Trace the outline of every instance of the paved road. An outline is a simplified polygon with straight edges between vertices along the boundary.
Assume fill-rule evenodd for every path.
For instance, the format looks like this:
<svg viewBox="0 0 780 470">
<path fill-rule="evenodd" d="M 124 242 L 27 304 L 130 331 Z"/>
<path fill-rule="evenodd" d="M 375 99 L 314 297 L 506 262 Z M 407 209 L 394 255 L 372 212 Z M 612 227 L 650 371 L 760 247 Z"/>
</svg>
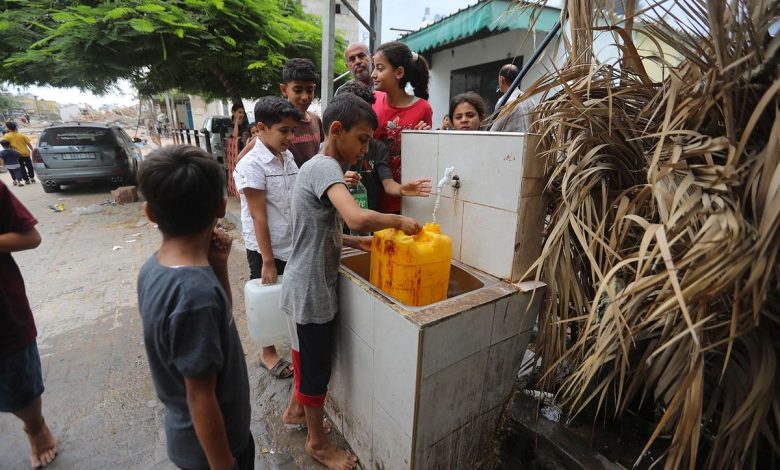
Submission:
<svg viewBox="0 0 780 470">
<path fill-rule="evenodd" d="M 156 248 L 160 240 L 159 232 L 143 216 L 141 203 L 100 206 L 111 198 L 108 187 L 72 187 L 59 194 L 46 194 L 36 185 L 12 189 L 38 219 L 43 241 L 38 249 L 14 255 L 23 273 L 39 332 L 38 341 L 41 354 L 46 390 L 43 397 L 44 413 L 51 428 L 60 441 L 61 453 L 50 469 L 162 469 L 175 468 L 167 461 L 162 424 L 162 406 L 155 396 L 144 351 L 136 302 L 136 277 L 140 267 Z M 293 382 L 273 379 L 258 365 L 257 350 L 248 340 L 243 304 L 243 285 L 249 276 L 239 232 L 232 231 L 236 238 L 230 263 L 231 279 L 236 307 L 234 311 L 246 353 L 253 398 L 252 430 L 256 440 L 256 469 L 322 468 L 301 451 L 306 433 L 285 431 L 278 423 Z M 0 469 L 29 469 L 28 447 L 19 421 L 10 414 L 0 414 Z M 77 216 L 76 209 L 94 207 L 100 212 Z M 60 203 L 65 205 L 65 212 L 53 212 L 47 206 Z M 9 174 L 0 174 L 1 181 L 10 185 Z M 289 357 L 288 345 L 283 345 L 283 352 Z"/>
</svg>

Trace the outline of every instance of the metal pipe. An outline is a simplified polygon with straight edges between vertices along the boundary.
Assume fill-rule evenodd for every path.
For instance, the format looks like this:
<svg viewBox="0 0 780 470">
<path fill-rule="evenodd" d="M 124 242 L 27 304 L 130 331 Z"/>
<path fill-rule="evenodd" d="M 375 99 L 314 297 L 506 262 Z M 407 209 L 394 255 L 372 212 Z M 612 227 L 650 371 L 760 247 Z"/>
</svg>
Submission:
<svg viewBox="0 0 780 470">
<path fill-rule="evenodd" d="M 341 2 L 356 18 L 369 32 L 373 37 L 375 34 L 375 32 L 369 23 L 365 21 L 357 10 L 346 0 L 342 0 Z"/>
<path fill-rule="evenodd" d="M 321 53 L 322 60 L 321 73 L 321 86 L 320 97 L 322 109 L 325 109 L 332 99 L 333 95 L 333 61 L 331 54 L 334 49 L 335 43 L 335 0 L 326 1 L 328 10 L 322 17 L 322 30 Z"/>
<path fill-rule="evenodd" d="M 521 82 L 521 81 L 538 59 L 542 53 L 559 31 L 561 27 L 561 23 L 559 19 L 539 46 L 525 64 L 518 75 L 504 94 L 499 100 L 496 110 L 497 110 L 504 106 L 511 95 Z"/>
</svg>

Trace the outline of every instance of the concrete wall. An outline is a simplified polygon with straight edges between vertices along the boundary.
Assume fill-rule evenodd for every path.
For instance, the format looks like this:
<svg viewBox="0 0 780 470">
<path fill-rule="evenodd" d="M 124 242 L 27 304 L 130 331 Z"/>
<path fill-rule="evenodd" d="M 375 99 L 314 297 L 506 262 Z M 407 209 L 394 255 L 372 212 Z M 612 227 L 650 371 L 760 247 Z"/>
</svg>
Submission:
<svg viewBox="0 0 780 470">
<path fill-rule="evenodd" d="M 216 115 L 225 116 L 230 116 L 230 107 L 226 102 L 216 101 L 206 102 L 201 96 L 189 95 L 194 125 L 195 129 L 200 129 L 207 117 Z M 251 107 L 247 107 L 245 102 L 245 108 L 248 113 L 251 113 Z"/>
<path fill-rule="evenodd" d="M 430 101 L 434 111 L 433 123 L 436 128 L 448 110 L 450 95 L 450 75 L 453 70 L 474 66 L 504 59 L 509 63 L 516 56 L 524 56 L 524 60 L 528 59 L 533 52 L 536 46 L 544 37 L 545 33 L 530 34 L 525 30 L 514 30 L 501 33 L 436 52 L 432 55 L 431 74 L 431 80 L 429 85 Z M 550 63 L 550 54 L 545 58 L 532 69 L 521 84 L 521 88 L 525 85 L 530 84 L 544 73 L 544 62 Z"/>
<path fill-rule="evenodd" d="M 344 5 L 340 5 L 341 13 L 336 15 L 336 28 L 344 37 L 348 43 L 359 41 L 358 27 L 359 23 L 355 17 Z M 327 10 L 328 0 L 302 0 L 302 6 L 307 13 L 314 14 L 320 16 L 324 15 Z M 360 12 L 359 1 L 351 1 L 350 5 Z M 336 2 L 338 6 L 342 2 Z"/>
</svg>

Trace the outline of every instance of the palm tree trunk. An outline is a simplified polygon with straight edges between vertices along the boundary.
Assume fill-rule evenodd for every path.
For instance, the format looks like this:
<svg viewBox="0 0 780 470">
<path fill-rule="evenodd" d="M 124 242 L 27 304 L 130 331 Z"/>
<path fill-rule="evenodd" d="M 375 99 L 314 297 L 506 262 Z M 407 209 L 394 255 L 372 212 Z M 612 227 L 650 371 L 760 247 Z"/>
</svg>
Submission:
<svg viewBox="0 0 780 470">
<path fill-rule="evenodd" d="M 238 83 L 226 74 L 223 69 L 213 64 L 209 69 L 220 81 L 224 87 L 227 95 L 231 100 L 233 104 L 242 104 L 242 99 Z"/>
</svg>

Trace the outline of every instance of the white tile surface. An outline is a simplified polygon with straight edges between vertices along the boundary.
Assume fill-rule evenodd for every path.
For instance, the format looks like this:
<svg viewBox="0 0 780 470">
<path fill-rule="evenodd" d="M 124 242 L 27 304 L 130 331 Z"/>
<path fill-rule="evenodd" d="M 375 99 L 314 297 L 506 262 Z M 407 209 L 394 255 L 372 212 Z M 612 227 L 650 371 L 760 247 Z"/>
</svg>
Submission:
<svg viewBox="0 0 780 470">
<path fill-rule="evenodd" d="M 346 439 L 361 461 L 368 465 L 372 457 L 373 399 L 373 350 L 353 331 L 346 325 L 342 324 L 342 350 L 343 354 L 341 375 L 343 392 L 342 408 L 343 424 L 342 430 Z"/>
<path fill-rule="evenodd" d="M 373 401 L 373 421 L 374 425 L 373 442 L 373 467 L 363 467 L 367 468 L 386 469 L 409 469 L 411 465 L 412 438 L 402 430 L 398 423 L 390 417 L 380 403 Z"/>
<path fill-rule="evenodd" d="M 494 319 L 495 304 L 491 303 L 454 316 L 423 330 L 422 378 L 425 378 L 489 346 Z"/>
<path fill-rule="evenodd" d="M 486 133 L 463 132 L 441 135 L 439 141 L 439 171 L 452 165 L 460 178 L 461 186 L 456 197 L 463 200 L 515 212 L 518 207 L 522 174 L 523 135 L 501 135 Z M 442 194 L 450 196 L 453 191 L 451 187 L 442 189 Z"/>
<path fill-rule="evenodd" d="M 408 436 L 413 434 L 418 357 L 419 329 L 399 313 L 391 309 L 380 300 L 376 300 L 375 311 L 374 366 L 374 398 L 401 427 Z"/>
<path fill-rule="evenodd" d="M 481 397 L 480 412 L 481 413 L 499 406 L 510 393 L 520 367 L 525 348 L 520 349 L 520 335 L 515 335 L 491 347 L 488 352 L 488 365 L 484 370 L 484 386 Z"/>
<path fill-rule="evenodd" d="M 415 132 L 406 131 L 402 133 L 402 161 L 401 165 L 402 177 L 402 181 L 408 181 L 427 177 L 431 179 L 435 192 L 436 181 L 438 181 L 438 155 L 439 137 L 436 133 L 419 131 Z"/>
<path fill-rule="evenodd" d="M 463 216 L 463 229 L 461 241 L 461 261 L 469 265 L 502 279 L 510 279 L 512 272 L 515 237 L 515 231 L 517 223 L 517 217 L 515 213 L 465 202 Z"/>
<path fill-rule="evenodd" d="M 347 276 L 341 275 L 338 282 L 339 286 L 339 314 L 341 317 L 341 321 L 348 325 L 369 347 L 373 347 L 374 327 L 374 300 L 370 293 L 361 286 L 348 278 Z"/>
<path fill-rule="evenodd" d="M 428 448 L 479 414 L 485 374 L 485 369 L 488 365 L 488 352 L 483 350 L 464 359 L 424 379 L 421 386 L 416 447 L 421 450 Z"/>
<path fill-rule="evenodd" d="M 511 296 L 500 300 L 496 304 L 495 313 L 491 339 L 491 344 L 495 344 L 520 333 L 520 326 L 530 297 L 517 292 Z"/>
</svg>

